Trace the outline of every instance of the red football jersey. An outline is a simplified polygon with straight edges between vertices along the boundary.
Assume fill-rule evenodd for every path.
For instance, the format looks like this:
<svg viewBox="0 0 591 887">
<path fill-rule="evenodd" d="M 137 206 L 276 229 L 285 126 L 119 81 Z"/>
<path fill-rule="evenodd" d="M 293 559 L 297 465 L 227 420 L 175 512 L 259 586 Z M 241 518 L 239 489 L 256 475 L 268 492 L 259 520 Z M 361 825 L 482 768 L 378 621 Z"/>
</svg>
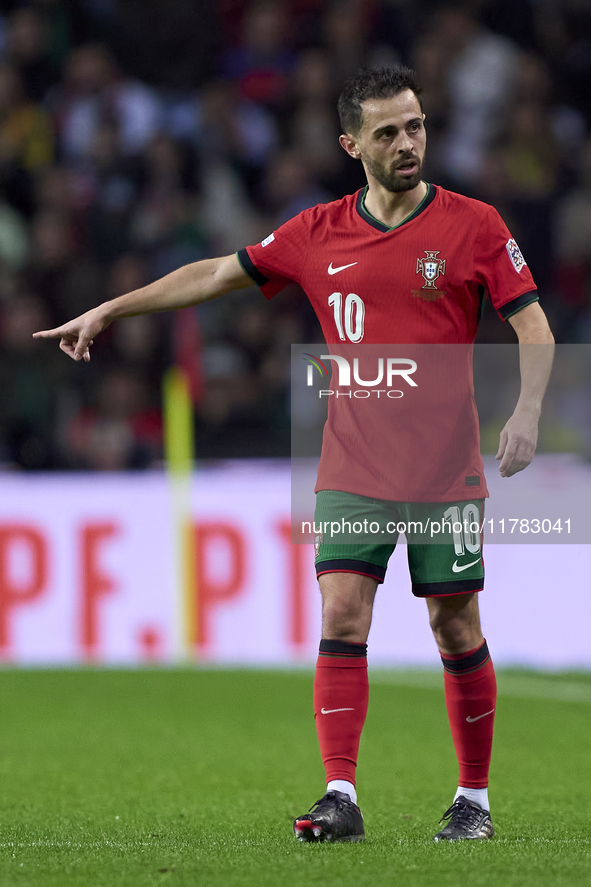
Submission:
<svg viewBox="0 0 591 887">
<path fill-rule="evenodd" d="M 495 209 L 479 201 L 428 184 L 426 196 L 413 213 L 396 228 L 390 228 L 369 214 L 364 205 L 366 188 L 335 202 L 310 208 L 284 224 L 262 242 L 238 253 L 242 265 L 270 299 L 292 281 L 299 283 L 311 301 L 329 345 L 469 345 L 473 342 L 486 293 L 504 320 L 538 298 L 533 278 L 515 241 Z M 441 395 L 445 368 L 437 380 L 437 361 L 422 355 L 418 379 L 422 373 L 421 397 L 403 388 L 398 413 L 379 407 L 376 396 L 361 401 L 347 395 L 331 398 L 316 489 L 335 489 L 396 501 L 454 501 L 487 495 L 480 454 L 476 413 L 469 376 L 459 385 L 454 408 L 447 398 L 448 411 L 424 396 L 427 387 Z M 383 352 L 383 359 L 413 359 L 410 351 Z M 444 417 L 462 415 L 461 428 Z M 446 362 L 454 373 L 459 359 L 455 356 Z M 339 388 L 334 370 L 330 390 Z"/>
</svg>

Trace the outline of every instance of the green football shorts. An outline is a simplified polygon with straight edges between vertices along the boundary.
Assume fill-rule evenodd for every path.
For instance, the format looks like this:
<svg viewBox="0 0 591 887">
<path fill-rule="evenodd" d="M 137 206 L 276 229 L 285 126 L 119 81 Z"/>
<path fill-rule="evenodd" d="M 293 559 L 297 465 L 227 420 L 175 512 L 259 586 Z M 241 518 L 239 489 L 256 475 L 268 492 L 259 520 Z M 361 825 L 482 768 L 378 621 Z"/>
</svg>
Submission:
<svg viewBox="0 0 591 887">
<path fill-rule="evenodd" d="M 372 577 L 380 584 L 384 581 L 388 562 L 402 533 L 406 536 L 413 595 L 421 597 L 433 597 L 481 591 L 484 584 L 484 567 L 482 555 L 482 534 L 484 515 L 484 499 L 453 502 L 410 503 L 370 498 L 346 492 L 326 490 L 318 492 L 314 522 L 315 544 L 315 563 L 317 576 L 335 572 L 355 573 Z"/>
</svg>

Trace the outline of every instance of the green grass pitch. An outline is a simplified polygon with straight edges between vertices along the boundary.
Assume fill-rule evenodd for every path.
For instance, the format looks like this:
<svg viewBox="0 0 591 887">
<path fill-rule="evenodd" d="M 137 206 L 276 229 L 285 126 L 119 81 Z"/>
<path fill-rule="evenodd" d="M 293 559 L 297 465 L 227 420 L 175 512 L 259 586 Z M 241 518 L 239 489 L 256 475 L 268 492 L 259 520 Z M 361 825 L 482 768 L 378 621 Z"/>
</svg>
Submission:
<svg viewBox="0 0 591 887">
<path fill-rule="evenodd" d="M 0 886 L 8 887 L 140 887 L 144 885 L 172 885 L 268 887 L 376 887 L 399 884 L 408 887 L 545 887 L 591 885 L 591 674 L 549 675 L 501 672 L 491 797 L 497 837 L 491 842 L 434 845 L 431 838 L 455 788 L 456 767 L 444 709 L 440 676 L 427 672 L 373 672 L 369 714 L 360 754 L 359 795 L 366 822 L 367 842 L 355 845 L 299 844 L 292 835 L 291 822 L 323 793 L 323 777 L 311 714 L 311 672 L 277 672 L 250 670 L 22 671 L 4 670 L 0 673 Z"/>
</svg>

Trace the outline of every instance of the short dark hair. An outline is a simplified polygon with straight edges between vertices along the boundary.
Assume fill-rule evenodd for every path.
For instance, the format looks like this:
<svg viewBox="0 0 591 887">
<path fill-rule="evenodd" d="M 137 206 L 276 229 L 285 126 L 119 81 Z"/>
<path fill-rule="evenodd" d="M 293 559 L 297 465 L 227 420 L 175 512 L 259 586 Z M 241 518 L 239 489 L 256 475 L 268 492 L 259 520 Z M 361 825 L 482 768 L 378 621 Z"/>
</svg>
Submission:
<svg viewBox="0 0 591 887">
<path fill-rule="evenodd" d="M 337 107 L 341 125 L 343 132 L 356 134 L 361 130 L 363 122 L 361 104 L 367 100 L 389 98 L 405 90 L 411 90 L 417 98 L 422 110 L 421 91 L 417 84 L 415 72 L 410 68 L 402 65 L 372 69 L 361 69 L 357 74 L 346 81 L 338 101 Z"/>
</svg>

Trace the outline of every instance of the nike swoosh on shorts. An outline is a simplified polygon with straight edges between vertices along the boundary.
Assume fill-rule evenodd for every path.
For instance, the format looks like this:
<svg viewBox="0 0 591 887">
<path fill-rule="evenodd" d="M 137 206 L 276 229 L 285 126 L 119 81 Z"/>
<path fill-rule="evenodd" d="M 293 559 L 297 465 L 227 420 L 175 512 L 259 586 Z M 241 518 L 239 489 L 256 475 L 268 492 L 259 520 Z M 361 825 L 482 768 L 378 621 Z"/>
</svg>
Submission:
<svg viewBox="0 0 591 887">
<path fill-rule="evenodd" d="M 457 564 L 456 560 L 452 566 L 452 570 L 455 574 L 463 571 L 479 563 L 481 559 L 479 557 L 478 559 L 468 564 L 461 566 Z"/>
</svg>

